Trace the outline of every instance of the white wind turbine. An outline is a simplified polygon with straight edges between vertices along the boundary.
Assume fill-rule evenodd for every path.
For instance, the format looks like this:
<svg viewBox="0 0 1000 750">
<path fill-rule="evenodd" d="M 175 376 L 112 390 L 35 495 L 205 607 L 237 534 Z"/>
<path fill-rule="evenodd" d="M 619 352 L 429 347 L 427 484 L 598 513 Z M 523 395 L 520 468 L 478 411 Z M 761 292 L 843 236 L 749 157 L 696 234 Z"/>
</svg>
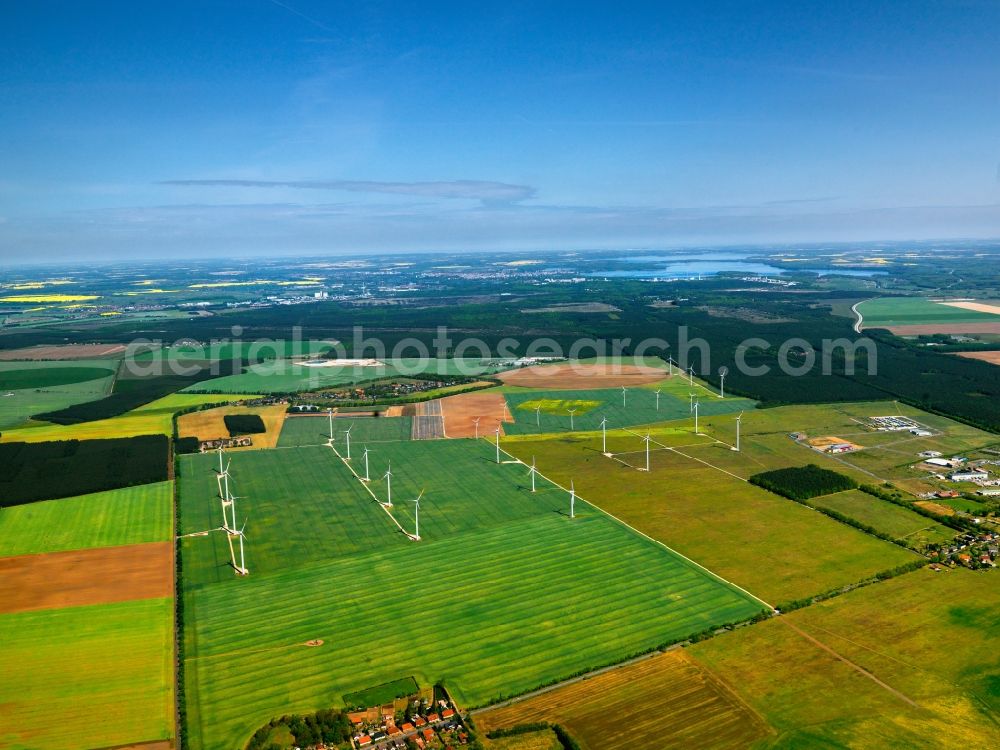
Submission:
<svg viewBox="0 0 1000 750">
<path fill-rule="evenodd" d="M 531 480 L 531 491 L 533 494 L 536 490 L 536 481 L 535 479 L 537 472 L 535 461 L 535 457 L 533 455 L 532 459 L 532 463 L 529 469 L 529 472 Z"/>
<path fill-rule="evenodd" d="M 740 412 L 736 419 L 736 436 L 735 445 L 733 449 L 737 452 L 741 451 L 740 450 L 740 437 L 741 421 L 743 412 Z"/>
<path fill-rule="evenodd" d="M 352 423 L 345 432 L 346 440 L 346 460 L 351 461 L 351 452 L 350 448 L 351 444 L 350 439 L 351 431 L 353 428 L 354 424 Z"/>
<path fill-rule="evenodd" d="M 694 421 L 694 430 L 695 434 L 700 434 L 699 427 L 699 401 L 695 400 L 693 405 Z"/>
<path fill-rule="evenodd" d="M 607 456 L 608 454 L 606 442 L 606 428 L 607 418 L 603 417 L 601 422 L 602 434 L 602 453 Z"/>
<path fill-rule="evenodd" d="M 479 438 L 479 426 L 481 417 L 477 417 L 472 421 L 474 421 L 475 431 L 475 439 L 478 440 Z"/>
<path fill-rule="evenodd" d="M 625 386 L 621 387 L 622 393 L 623 409 L 626 405 L 626 394 L 627 390 Z"/>
<path fill-rule="evenodd" d="M 369 450 L 366 445 L 364 449 L 363 455 L 365 470 L 365 475 L 363 479 L 366 482 L 370 481 L 369 470 Z"/>
<path fill-rule="evenodd" d="M 662 392 L 658 388 L 655 392 L 656 399 L 656 403 L 655 407 L 656 411 L 659 411 L 660 399 L 660 393 Z"/>
<path fill-rule="evenodd" d="M 688 370 L 689 380 L 689 385 L 693 385 L 693 366 L 689 366 Z"/>
<path fill-rule="evenodd" d="M 499 464 L 501 463 L 500 450 L 500 426 L 498 425 L 495 431 L 496 439 L 496 463 Z"/>
<path fill-rule="evenodd" d="M 328 409 L 329 430 L 329 434 L 328 441 L 331 446 L 334 441 L 333 416 L 333 408 Z"/>
<path fill-rule="evenodd" d="M 575 430 L 574 429 L 574 416 L 576 412 L 579 409 L 570 409 L 568 411 L 570 418 L 571 431 Z"/>
<path fill-rule="evenodd" d="M 420 501 L 424 493 L 424 490 L 422 490 L 414 501 L 415 505 L 415 514 L 414 518 L 415 522 L 415 533 L 410 537 L 418 542 L 421 538 L 419 532 L 419 513 Z"/>
<path fill-rule="evenodd" d="M 535 409 L 536 419 L 536 427 L 540 427 L 540 414 L 541 404 L 537 405 Z"/>
<path fill-rule="evenodd" d="M 645 446 L 645 471 L 648 472 L 650 471 L 650 446 L 651 438 L 648 432 L 644 438 Z"/>
<path fill-rule="evenodd" d="M 386 507 L 392 507 L 391 488 L 391 479 L 392 475 L 391 468 L 391 460 L 387 464 L 387 470 L 384 476 L 387 483 L 387 502 L 383 505 Z"/>
<path fill-rule="evenodd" d="M 571 478 L 570 497 L 570 517 L 571 519 L 575 518 L 575 501 L 576 497 L 575 492 L 575 488 L 573 480 Z"/>
<path fill-rule="evenodd" d="M 720 397 L 725 399 L 725 393 L 724 388 L 725 378 L 728 373 L 728 367 L 724 365 L 719 368 L 718 372 L 720 379 Z"/>
</svg>

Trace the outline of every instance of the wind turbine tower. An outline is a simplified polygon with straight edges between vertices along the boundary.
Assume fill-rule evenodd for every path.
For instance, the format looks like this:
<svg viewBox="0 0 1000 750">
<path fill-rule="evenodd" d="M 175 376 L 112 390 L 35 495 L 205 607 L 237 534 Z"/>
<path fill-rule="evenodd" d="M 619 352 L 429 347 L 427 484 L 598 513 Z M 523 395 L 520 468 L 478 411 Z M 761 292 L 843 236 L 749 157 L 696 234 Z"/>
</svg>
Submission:
<svg viewBox="0 0 1000 750">
<path fill-rule="evenodd" d="M 735 445 L 733 449 L 737 452 L 741 451 L 740 450 L 740 435 L 742 412 L 736 417 L 736 434 Z"/>
<path fill-rule="evenodd" d="M 648 472 L 650 471 L 650 446 L 651 438 L 649 433 L 647 431 L 647 435 L 644 437 L 645 447 L 645 471 Z"/>
<path fill-rule="evenodd" d="M 346 441 L 346 460 L 351 461 L 351 452 L 350 448 L 351 444 L 350 441 L 351 429 L 353 429 L 354 424 L 352 423 L 345 433 Z"/>
<path fill-rule="evenodd" d="M 569 411 L 571 430 L 572 432 L 574 429 L 574 415 L 577 410 L 578 409 L 571 409 Z"/>
<path fill-rule="evenodd" d="M 622 386 L 622 388 L 623 408 L 624 408 L 626 404 L 626 392 L 627 390 L 625 386 Z"/>
<path fill-rule="evenodd" d="M 688 370 L 689 378 L 689 385 L 693 385 L 693 366 L 689 366 Z"/>
<path fill-rule="evenodd" d="M 329 429 L 329 443 L 332 445 L 334 441 L 333 416 L 333 412 L 332 408 L 328 409 Z"/>
<path fill-rule="evenodd" d="M 693 405 L 694 419 L 694 430 L 695 434 L 700 434 L 699 429 L 699 401 L 695 400 Z"/>
<path fill-rule="evenodd" d="M 387 466 L 387 470 L 384 476 L 386 480 L 387 484 L 387 503 L 384 503 L 386 507 L 393 507 L 391 496 L 391 479 L 392 475 L 391 470 L 391 460 Z"/>
<path fill-rule="evenodd" d="M 501 463 L 500 450 L 500 426 L 498 425 L 495 431 L 496 439 L 496 463 L 499 464 Z"/>
<path fill-rule="evenodd" d="M 367 482 L 370 481 L 369 470 L 369 449 L 365 445 L 363 456 L 365 468 L 365 475 L 363 481 Z"/>
<path fill-rule="evenodd" d="M 570 517 L 571 519 L 575 518 L 575 489 L 573 480 L 571 478 L 570 499 Z"/>
<path fill-rule="evenodd" d="M 606 428 L 607 418 L 603 417 L 601 422 L 602 434 L 602 452 L 605 456 L 609 455 L 607 450 L 606 437 Z"/>
<path fill-rule="evenodd" d="M 479 424 L 482 417 L 477 417 L 472 421 L 474 421 L 475 431 L 475 439 L 478 440 L 479 438 Z"/>
<path fill-rule="evenodd" d="M 657 412 L 659 411 L 660 399 L 660 389 L 655 390 L 656 402 L 655 408 Z"/>
<path fill-rule="evenodd" d="M 530 469 L 531 487 L 531 491 L 533 494 L 536 490 L 536 483 L 535 476 L 537 472 L 535 461 L 535 457 L 533 455 L 532 462 Z"/>
<path fill-rule="evenodd" d="M 725 378 L 728 373 L 728 367 L 723 365 L 719 368 L 718 372 L 720 379 L 720 397 L 725 398 L 724 386 Z"/>
<path fill-rule="evenodd" d="M 536 419 L 536 427 L 540 427 L 540 414 L 541 404 L 537 405 L 535 409 Z"/>
<path fill-rule="evenodd" d="M 418 496 L 414 502 L 415 504 L 415 532 L 411 539 L 418 541 L 421 539 L 419 532 L 419 514 L 420 500 L 425 492 L 422 489 Z"/>
</svg>

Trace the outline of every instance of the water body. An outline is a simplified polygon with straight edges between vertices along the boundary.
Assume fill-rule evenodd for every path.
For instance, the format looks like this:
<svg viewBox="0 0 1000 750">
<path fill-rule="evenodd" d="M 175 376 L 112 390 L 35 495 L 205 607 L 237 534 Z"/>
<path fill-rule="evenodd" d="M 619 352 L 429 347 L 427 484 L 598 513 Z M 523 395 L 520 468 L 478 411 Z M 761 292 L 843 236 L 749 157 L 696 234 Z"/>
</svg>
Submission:
<svg viewBox="0 0 1000 750">
<path fill-rule="evenodd" d="M 614 278 L 680 278 L 687 279 L 717 275 L 721 273 L 736 273 L 752 275 L 780 275 L 792 272 L 808 272 L 820 275 L 870 276 L 887 274 L 887 271 L 860 269 L 822 269 L 799 267 L 780 267 L 766 263 L 749 261 L 746 255 L 733 253 L 705 253 L 698 254 L 667 256 L 636 256 L 620 259 L 627 262 L 660 263 L 665 264 L 660 268 L 635 270 L 622 270 L 599 272 L 593 272 L 587 275 Z"/>
</svg>

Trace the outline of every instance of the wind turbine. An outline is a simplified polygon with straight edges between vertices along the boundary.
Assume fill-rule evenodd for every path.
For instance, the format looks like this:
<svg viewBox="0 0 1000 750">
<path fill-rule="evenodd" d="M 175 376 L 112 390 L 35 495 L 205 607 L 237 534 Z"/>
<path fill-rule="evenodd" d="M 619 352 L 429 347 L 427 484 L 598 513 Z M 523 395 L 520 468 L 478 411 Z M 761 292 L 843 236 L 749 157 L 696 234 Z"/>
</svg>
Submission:
<svg viewBox="0 0 1000 750">
<path fill-rule="evenodd" d="M 672 356 L 668 357 L 668 374 L 673 377 L 673 370 L 674 362 L 672 358 Z"/>
<path fill-rule="evenodd" d="M 333 412 L 332 408 L 328 409 L 329 429 L 329 442 L 331 446 L 334 441 L 333 416 Z"/>
<path fill-rule="evenodd" d="M 365 468 L 365 475 L 363 481 L 367 482 L 370 481 L 369 472 L 369 460 L 368 458 L 369 454 L 369 450 L 367 446 L 365 446 L 363 456 Z"/>
<path fill-rule="evenodd" d="M 693 392 L 689 392 L 689 412 L 692 412 L 694 408 L 694 394 Z"/>
<path fill-rule="evenodd" d="M 411 539 L 418 541 L 421 539 L 419 532 L 419 506 L 420 500 L 425 492 L 422 489 L 418 496 L 414 501 L 415 505 L 415 532 Z"/>
<path fill-rule="evenodd" d="M 659 411 L 660 395 L 660 389 L 655 390 L 656 402 L 656 411 Z"/>
<path fill-rule="evenodd" d="M 622 386 L 621 391 L 622 389 L 623 407 L 624 408 L 626 404 L 626 390 L 627 390 L 625 386 Z"/>
<path fill-rule="evenodd" d="M 699 401 L 695 400 L 693 405 L 694 419 L 694 430 L 695 434 L 700 434 L 699 429 Z"/>
<path fill-rule="evenodd" d="M 574 429 L 574 416 L 575 412 L 579 409 L 570 409 L 572 410 L 568 410 L 570 418 L 571 430 L 572 432 Z"/>
<path fill-rule="evenodd" d="M 648 472 L 650 471 L 650 446 L 651 438 L 648 432 L 644 438 L 645 446 L 645 471 Z"/>
<path fill-rule="evenodd" d="M 475 431 L 475 439 L 479 440 L 479 424 L 482 417 L 477 417 L 472 421 L 474 421 Z"/>
<path fill-rule="evenodd" d="M 720 379 L 720 397 L 725 399 L 724 386 L 725 378 L 728 373 L 728 367 L 724 365 L 719 368 L 718 372 Z"/>
<path fill-rule="evenodd" d="M 608 455 L 606 441 L 606 428 L 607 418 L 603 417 L 601 422 L 602 434 L 602 452 L 604 455 Z"/>
<path fill-rule="evenodd" d="M 571 519 L 575 518 L 575 489 L 574 484 L 571 478 L 570 499 L 570 517 Z"/>
<path fill-rule="evenodd" d="M 740 438 L 741 420 L 743 412 L 740 412 L 736 419 L 736 434 L 735 447 L 733 448 L 736 452 L 740 452 Z"/>
<path fill-rule="evenodd" d="M 529 469 L 529 472 L 531 480 L 531 492 L 533 493 L 536 491 L 535 478 L 537 471 L 535 463 L 535 458 L 533 455 L 532 459 L 532 463 Z"/>
<path fill-rule="evenodd" d="M 244 544 L 246 520 L 245 519 L 243 526 L 237 531 L 230 535 L 230 538 L 235 535 L 239 540 L 239 553 L 240 561 L 237 567 L 234 554 L 232 557 L 233 566 L 239 575 L 246 576 L 249 572 L 245 564 L 244 548 Z M 230 540 L 231 551 L 232 549 L 232 544 Z"/>
<path fill-rule="evenodd" d="M 536 427 L 540 427 L 540 414 L 541 404 L 537 405 L 535 409 L 536 419 Z"/>
<path fill-rule="evenodd" d="M 354 424 L 352 423 L 345 432 L 346 440 L 346 460 L 351 461 L 350 440 L 350 435 L 353 428 Z"/>
<path fill-rule="evenodd" d="M 392 475 L 391 470 L 391 461 L 389 461 L 387 465 L 387 470 L 384 476 L 386 480 L 387 484 L 387 503 L 383 504 L 387 507 L 392 507 L 391 492 L 391 479 Z"/>
<path fill-rule="evenodd" d="M 693 366 L 689 366 L 688 370 L 689 378 L 689 385 L 693 385 Z"/>
<path fill-rule="evenodd" d="M 500 426 L 498 425 L 495 431 L 496 439 L 496 463 L 499 464 L 501 463 L 500 454 Z"/>
</svg>

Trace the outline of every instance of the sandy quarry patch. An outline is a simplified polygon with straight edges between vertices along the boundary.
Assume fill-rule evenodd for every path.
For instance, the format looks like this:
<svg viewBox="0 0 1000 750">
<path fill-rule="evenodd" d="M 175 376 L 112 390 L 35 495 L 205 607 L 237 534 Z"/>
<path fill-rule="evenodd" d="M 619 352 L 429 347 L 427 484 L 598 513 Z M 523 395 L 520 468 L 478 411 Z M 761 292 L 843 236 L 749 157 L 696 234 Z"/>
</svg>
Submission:
<svg viewBox="0 0 1000 750">
<path fill-rule="evenodd" d="M 616 364 L 554 364 L 529 367 L 500 374 L 500 379 L 509 385 L 532 388 L 571 389 L 594 389 L 624 386 L 634 386 L 657 382 L 667 377 L 666 371 L 654 367 Z"/>
<path fill-rule="evenodd" d="M 890 332 L 898 336 L 906 336 L 927 335 L 940 333 L 945 334 L 953 333 L 958 334 L 1000 334 L 1000 321 L 996 322 L 950 323 L 919 324 L 891 326 L 887 327 Z M 866 326 L 865 328 L 875 328 L 884 326 Z"/>
<path fill-rule="evenodd" d="M 0 613 L 6 613 L 173 596 L 173 545 L 170 541 L 153 543 L 0 558 Z"/>
<path fill-rule="evenodd" d="M 0 361 L 19 360 L 62 360 L 94 358 L 118 354 L 126 351 L 126 346 L 122 344 L 112 344 L 80 344 L 41 346 L 27 347 L 19 349 L 0 351 Z"/>
<path fill-rule="evenodd" d="M 475 419 L 480 418 L 479 433 L 482 436 L 495 430 L 498 423 L 514 421 L 509 409 L 505 409 L 505 399 L 501 393 L 487 392 L 472 392 L 442 398 L 440 401 L 444 418 L 445 432 L 448 437 L 475 437 Z"/>
<path fill-rule="evenodd" d="M 947 306 L 973 311 L 1000 315 L 1000 302 L 995 303 L 963 301 L 964 302 L 947 302 L 939 303 Z"/>
</svg>

